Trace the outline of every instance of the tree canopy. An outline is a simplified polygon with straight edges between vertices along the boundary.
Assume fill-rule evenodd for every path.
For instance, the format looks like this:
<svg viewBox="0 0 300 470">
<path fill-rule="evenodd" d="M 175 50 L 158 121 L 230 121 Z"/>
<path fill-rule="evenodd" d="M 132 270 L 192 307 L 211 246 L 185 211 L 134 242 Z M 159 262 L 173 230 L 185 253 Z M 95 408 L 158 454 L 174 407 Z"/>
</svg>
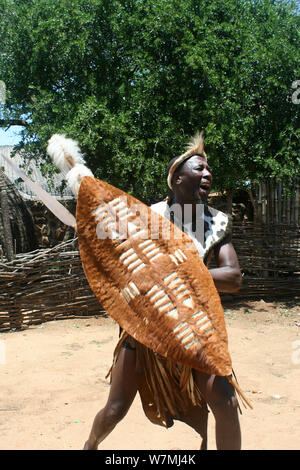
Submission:
<svg viewBox="0 0 300 470">
<path fill-rule="evenodd" d="M 300 17 L 296 2 L 286 0 L 137 0 L 0 0 L 0 79 L 5 83 L 7 95 L 0 122 L 3 127 L 17 122 L 24 125 L 22 145 L 30 155 L 44 155 L 45 169 L 50 168 L 45 153 L 46 144 L 52 133 L 63 133 L 79 142 L 95 175 L 147 202 L 155 202 L 166 194 L 165 168 L 171 158 L 182 153 L 189 138 L 199 129 L 206 128 L 206 148 L 217 189 L 231 189 L 248 181 L 255 182 L 265 175 L 276 176 L 287 182 L 293 174 L 300 173 L 299 130 L 299 105 L 293 103 L 293 82 L 300 78 Z"/>
</svg>

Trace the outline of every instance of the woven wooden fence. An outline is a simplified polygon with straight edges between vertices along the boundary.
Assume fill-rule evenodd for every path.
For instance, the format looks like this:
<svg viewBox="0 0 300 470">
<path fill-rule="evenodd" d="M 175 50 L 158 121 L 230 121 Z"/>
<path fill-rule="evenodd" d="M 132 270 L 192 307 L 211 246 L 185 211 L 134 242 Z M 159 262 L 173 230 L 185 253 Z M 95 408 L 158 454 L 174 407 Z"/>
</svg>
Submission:
<svg viewBox="0 0 300 470">
<path fill-rule="evenodd" d="M 85 277 L 77 248 L 76 239 L 61 244 L 51 249 L 40 250 L 25 254 L 18 254 L 12 262 L 0 262 L 0 331 L 5 331 L 53 320 L 101 315 L 105 313 L 90 288 Z M 233 234 L 233 242 L 236 249 L 244 276 L 243 286 L 239 293 L 232 295 L 222 295 L 222 299 L 248 299 L 300 297 L 300 227 L 279 225 L 256 225 L 249 223 L 244 225 L 238 224 L 234 225 Z"/>
<path fill-rule="evenodd" d="M 222 295 L 222 298 L 249 299 L 272 298 L 288 298 L 300 297 L 300 226 L 295 225 L 273 224 L 254 224 L 250 222 L 246 224 L 234 224 L 233 229 L 233 243 L 238 255 L 240 266 L 243 273 L 243 286 L 241 290 L 232 296 Z"/>
<path fill-rule="evenodd" d="M 278 223 L 292 225 L 292 224 L 299 225 L 300 223 L 300 181 L 299 177 L 292 177 L 292 187 L 289 194 L 284 192 L 283 183 L 275 178 L 274 179 L 270 178 L 257 184 L 255 188 L 257 209 L 259 220 L 263 223 L 269 224 L 270 223 Z"/>
<path fill-rule="evenodd" d="M 85 277 L 78 251 L 73 249 L 77 241 L 68 241 L 50 249 L 39 250 L 26 254 L 20 254 L 12 261 L 8 263 L 0 263 L 0 332 L 12 329 L 17 329 L 34 324 L 38 324 L 51 320 L 82 317 L 100 315 L 105 313 L 90 288 Z"/>
</svg>

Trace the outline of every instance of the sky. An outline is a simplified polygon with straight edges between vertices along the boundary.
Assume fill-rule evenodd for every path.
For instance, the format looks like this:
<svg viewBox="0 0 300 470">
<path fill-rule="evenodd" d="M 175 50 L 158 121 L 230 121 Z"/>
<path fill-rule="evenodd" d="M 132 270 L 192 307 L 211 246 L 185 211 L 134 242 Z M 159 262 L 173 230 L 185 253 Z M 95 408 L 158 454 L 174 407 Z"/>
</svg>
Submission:
<svg viewBox="0 0 300 470">
<path fill-rule="evenodd" d="M 3 129 L 5 128 L 0 128 L 0 146 L 5 145 L 14 145 L 18 143 L 21 139 L 21 137 L 17 134 L 22 130 L 22 126 L 12 126 L 7 130 Z"/>
</svg>

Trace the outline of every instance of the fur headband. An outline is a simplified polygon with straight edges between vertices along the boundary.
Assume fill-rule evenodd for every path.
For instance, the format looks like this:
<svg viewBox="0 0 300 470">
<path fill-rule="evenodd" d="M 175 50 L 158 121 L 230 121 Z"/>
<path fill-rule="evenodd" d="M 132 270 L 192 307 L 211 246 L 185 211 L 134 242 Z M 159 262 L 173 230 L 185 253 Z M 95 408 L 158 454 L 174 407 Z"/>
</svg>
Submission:
<svg viewBox="0 0 300 470">
<path fill-rule="evenodd" d="M 204 150 L 204 130 L 200 131 L 202 132 L 197 132 L 195 136 L 191 140 L 188 144 L 186 152 L 175 159 L 170 168 L 168 173 L 167 182 L 170 189 L 172 190 L 172 178 L 176 169 L 180 166 L 179 165 L 191 157 L 195 155 L 200 155 L 205 157 L 206 160 L 207 156 Z"/>
</svg>

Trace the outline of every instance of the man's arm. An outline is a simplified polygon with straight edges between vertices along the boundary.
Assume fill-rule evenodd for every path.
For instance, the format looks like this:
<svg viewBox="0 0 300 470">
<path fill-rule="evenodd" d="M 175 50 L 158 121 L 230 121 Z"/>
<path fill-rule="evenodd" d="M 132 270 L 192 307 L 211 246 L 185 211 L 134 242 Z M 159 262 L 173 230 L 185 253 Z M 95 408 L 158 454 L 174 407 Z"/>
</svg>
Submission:
<svg viewBox="0 0 300 470">
<path fill-rule="evenodd" d="M 242 277 L 238 260 L 237 255 L 233 246 L 231 242 L 231 235 L 230 235 L 214 249 L 215 259 L 216 263 L 218 267 L 210 270 L 209 271 L 212 276 L 218 291 L 226 293 L 232 293 L 236 292 L 241 288 L 242 284 Z"/>
</svg>

